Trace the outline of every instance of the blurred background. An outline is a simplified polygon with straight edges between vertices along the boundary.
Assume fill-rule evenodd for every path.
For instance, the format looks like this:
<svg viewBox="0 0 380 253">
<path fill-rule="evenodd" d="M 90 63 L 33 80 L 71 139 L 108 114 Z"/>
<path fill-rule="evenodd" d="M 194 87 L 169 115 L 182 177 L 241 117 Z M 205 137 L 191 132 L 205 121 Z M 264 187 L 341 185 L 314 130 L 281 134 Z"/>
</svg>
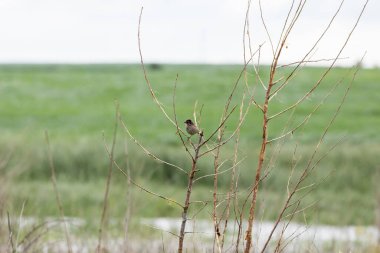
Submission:
<svg viewBox="0 0 380 253">
<path fill-rule="evenodd" d="M 262 44 L 260 55 L 256 55 L 239 84 L 231 104 L 239 106 L 246 87 L 255 93 L 256 100 L 262 104 L 265 91 L 258 82 L 257 74 L 267 84 L 273 56 L 270 39 L 276 45 L 292 2 L 284 0 L 262 1 L 261 7 L 270 38 L 263 27 L 258 1 L 253 1 L 248 13 L 250 42 L 243 33 L 248 1 L 200 1 L 182 2 L 170 0 L 135 1 L 105 0 L 50 1 L 2 0 L 0 4 L 0 229 L 0 252 L 12 252 L 9 234 L 17 235 L 13 241 L 20 252 L 48 250 L 67 253 L 63 230 L 59 221 L 60 212 L 51 181 L 52 175 L 44 132 L 49 132 L 52 155 L 63 213 L 69 220 L 69 229 L 77 252 L 94 251 L 103 208 L 109 162 L 105 145 L 111 146 L 115 121 L 115 101 L 119 102 L 121 117 L 138 142 L 159 158 L 189 170 L 189 160 L 175 129 L 165 118 L 152 100 L 142 70 L 138 45 L 138 21 L 142 6 L 141 47 L 148 77 L 157 96 L 172 117 L 173 86 L 178 74 L 176 105 L 178 122 L 191 118 L 196 104 L 198 113 L 202 107 L 201 127 L 207 136 L 218 126 L 225 102 L 242 69 L 250 47 L 254 51 Z M 324 131 L 339 107 L 346 91 L 350 90 L 342 109 L 319 147 L 316 158 L 326 156 L 304 184 L 316 184 L 305 196 L 300 207 L 306 209 L 294 217 L 295 230 L 310 229 L 297 245 L 313 241 L 320 252 L 378 252 L 380 217 L 380 191 L 378 185 L 380 177 L 380 139 L 378 127 L 380 123 L 380 52 L 377 48 L 380 42 L 379 1 L 370 1 L 361 19 L 336 63 L 316 91 L 295 110 L 285 114 L 269 126 L 269 139 L 275 138 L 303 121 L 317 105 L 321 105 L 304 127 L 291 136 L 269 146 L 267 167 L 269 174 L 262 184 L 258 201 L 258 218 L 270 229 L 283 203 L 292 165 L 296 158 L 299 170 L 305 167 Z M 175 247 L 177 239 L 162 230 L 178 231 L 181 210 L 169 202 L 155 197 L 130 184 L 125 175 L 113 168 L 105 226 L 106 244 L 110 251 L 142 252 L 146 248 L 161 252 L 162 241 Z M 346 0 L 328 32 L 312 53 L 311 62 L 300 69 L 286 88 L 271 101 L 270 114 L 274 114 L 298 101 L 326 72 L 346 40 L 360 14 L 364 1 Z M 123 126 L 119 125 L 115 149 L 115 159 L 134 181 L 152 191 L 183 203 L 187 184 L 187 175 L 149 157 L 128 135 Z M 295 66 L 283 66 L 299 61 L 310 49 L 330 22 L 342 2 L 324 0 L 307 2 L 282 52 L 276 79 L 289 75 Z M 253 107 L 242 127 L 239 151 L 239 188 L 243 193 L 252 185 L 261 141 L 261 113 Z M 221 169 L 229 171 L 219 177 L 220 192 L 229 190 L 234 142 L 225 146 L 221 156 L 226 162 Z M 204 177 L 194 186 L 193 199 L 209 203 L 212 197 L 213 177 Z M 208 155 L 199 164 L 199 178 L 213 173 L 213 159 Z M 210 221 L 211 207 L 207 206 L 200 213 L 196 207 L 190 211 L 201 221 Z M 232 134 L 239 116 L 236 111 L 227 126 L 226 135 Z M 212 245 L 212 235 L 193 235 L 207 245 Z M 360 69 L 355 77 L 353 66 L 357 64 Z M 35 229 L 40 224 L 45 230 Z M 332 94 L 323 99 L 332 90 Z"/>
</svg>

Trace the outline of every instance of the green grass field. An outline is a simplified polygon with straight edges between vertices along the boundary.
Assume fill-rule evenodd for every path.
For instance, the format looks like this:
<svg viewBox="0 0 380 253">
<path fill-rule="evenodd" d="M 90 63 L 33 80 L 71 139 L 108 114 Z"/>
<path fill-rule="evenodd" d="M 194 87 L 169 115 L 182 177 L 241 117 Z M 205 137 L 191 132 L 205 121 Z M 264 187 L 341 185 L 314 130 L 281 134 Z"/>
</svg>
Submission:
<svg viewBox="0 0 380 253">
<path fill-rule="evenodd" d="M 112 140 L 112 134 L 115 117 L 115 100 L 119 101 L 122 117 L 136 138 L 158 156 L 172 163 L 188 166 L 186 155 L 174 128 L 168 123 L 152 100 L 139 65 L 1 65 L 0 70 L 0 159 L 5 162 L 10 154 L 9 161 L 1 171 L 2 179 L 8 179 L 2 186 L 6 202 L 5 209 L 18 216 L 23 202 L 27 200 L 24 215 L 38 217 L 59 216 L 51 183 L 44 136 L 44 129 L 49 131 L 58 178 L 58 184 L 66 215 L 80 217 L 99 222 L 108 164 L 108 160 L 103 141 L 103 132 L 108 145 Z M 380 127 L 380 71 L 376 69 L 363 69 L 359 71 L 340 114 L 329 131 L 318 153 L 319 157 L 343 137 L 343 143 L 333 150 L 320 164 L 310 180 L 318 182 L 329 175 L 318 187 L 307 195 L 304 206 L 316 202 L 307 215 L 309 222 L 344 225 L 350 224 L 361 225 L 375 224 L 376 197 L 375 193 L 379 178 Z M 194 104 L 203 105 L 201 126 L 206 135 L 217 127 L 224 104 L 241 70 L 241 66 L 164 65 L 157 69 L 148 67 L 148 74 L 153 87 L 166 110 L 172 115 L 173 84 L 178 73 L 177 97 L 177 116 L 180 122 L 192 117 Z M 274 219 L 285 193 L 294 146 L 298 145 L 299 168 L 304 167 L 324 129 L 334 114 L 352 77 L 352 72 L 344 68 L 334 68 L 314 94 L 297 108 L 290 124 L 295 126 L 306 116 L 340 78 L 345 77 L 344 81 L 313 116 L 305 127 L 296 132 L 293 137 L 285 139 L 276 164 L 260 189 L 259 207 L 265 218 Z M 119 129 L 116 150 L 117 160 L 124 166 L 124 143 L 128 143 L 133 178 L 151 190 L 183 202 L 186 185 L 186 175 L 149 159 L 127 136 L 123 129 Z M 241 130 L 240 158 L 246 157 L 239 168 L 241 189 L 247 188 L 251 184 L 254 176 L 261 135 L 261 116 L 259 110 L 252 108 Z M 287 87 L 271 101 L 270 114 L 276 113 L 299 99 L 313 84 L 326 69 L 322 68 L 304 68 Z M 180 216 L 180 210 L 170 204 L 134 188 L 133 212 L 136 217 Z M 125 200 L 126 180 L 122 174 L 115 170 L 112 184 L 110 200 L 110 215 L 117 218 L 123 218 L 126 205 Z M 195 185 L 194 199 L 211 200 L 212 179 L 204 179 Z M 280 135 L 291 114 L 286 114 L 272 121 L 269 128 L 269 137 L 274 138 Z M 255 87 L 256 100 L 261 103 L 263 93 L 250 68 L 248 78 L 250 87 Z M 209 174 L 212 170 L 212 161 L 209 157 L 201 162 L 199 175 Z M 244 83 L 240 81 L 236 98 L 232 100 L 232 105 L 239 105 Z M 228 173 L 220 177 L 220 189 L 227 189 L 230 177 Z M 227 126 L 227 134 L 232 132 L 238 116 L 238 109 L 231 117 L 232 121 Z M 222 155 L 231 159 L 232 143 Z M 267 67 L 261 67 L 262 79 L 267 80 Z M 268 156 L 273 153 L 277 144 L 271 144 Z M 200 217 L 209 217 L 206 210 Z M 288 70 L 279 71 L 285 74 Z"/>
</svg>

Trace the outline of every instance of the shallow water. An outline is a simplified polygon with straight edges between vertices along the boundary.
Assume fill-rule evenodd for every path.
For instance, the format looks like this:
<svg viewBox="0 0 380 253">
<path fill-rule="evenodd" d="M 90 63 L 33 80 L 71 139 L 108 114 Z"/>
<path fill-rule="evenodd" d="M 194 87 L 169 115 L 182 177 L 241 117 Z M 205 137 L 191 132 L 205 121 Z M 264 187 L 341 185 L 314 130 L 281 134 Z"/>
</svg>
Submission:
<svg viewBox="0 0 380 253">
<path fill-rule="evenodd" d="M 373 226 L 346 226 L 342 227 L 322 225 L 312 225 L 308 226 L 303 224 L 282 222 L 277 227 L 272 236 L 272 243 L 277 243 L 285 226 L 286 226 L 282 236 L 282 240 L 284 245 L 288 243 L 287 248 L 289 253 L 301 250 L 300 247 L 307 247 L 311 246 L 316 249 L 322 250 L 333 245 L 347 249 L 355 247 L 365 248 L 371 245 L 376 245 L 380 236 L 379 231 Z M 254 225 L 254 231 L 253 235 L 255 248 L 261 250 L 274 227 L 274 222 L 256 222 Z M 176 219 L 161 218 L 155 219 L 143 219 L 141 223 L 166 231 L 177 233 L 180 226 L 180 220 Z M 201 234 L 203 238 L 213 239 L 213 227 L 211 222 L 203 220 L 194 222 L 188 221 L 186 232 Z M 231 242 L 234 234 L 235 234 L 233 225 L 229 225 L 227 234 Z M 246 223 L 243 223 L 243 231 L 245 231 Z"/>
<path fill-rule="evenodd" d="M 268 252 L 272 252 L 282 234 L 281 245 L 286 247 L 283 252 L 360 252 L 367 252 L 368 248 L 376 245 L 379 239 L 380 235 L 379 231 L 373 226 L 346 226 L 342 227 L 321 225 L 313 225 L 307 226 L 303 224 L 295 223 L 286 223 L 284 222 L 279 224 L 273 234 L 272 239 L 268 246 L 269 250 Z M 164 248 L 166 252 L 176 252 L 178 239 L 170 233 L 177 234 L 181 223 L 181 219 L 165 218 L 157 218 L 155 219 L 141 219 L 140 224 L 145 227 L 147 231 L 156 230 L 160 231 L 161 238 L 152 236 L 152 238 L 139 238 L 131 232 L 130 240 L 127 245 L 129 252 L 162 252 Z M 207 220 L 189 220 L 186 227 L 186 232 L 185 247 L 192 252 L 212 252 L 214 239 L 213 224 Z M 274 222 L 258 222 L 254 224 L 253 245 L 254 252 L 261 250 L 266 242 L 274 226 Z M 63 237 L 41 241 L 37 246 L 41 252 L 67 252 L 67 244 Z M 93 236 L 89 238 L 72 238 L 72 246 L 73 252 L 94 252 L 97 242 L 97 237 Z M 237 227 L 231 222 L 228 227 L 226 235 L 225 246 L 223 252 L 234 252 L 236 247 L 234 243 L 236 242 Z M 125 243 L 123 238 L 108 238 L 105 242 L 105 248 L 110 252 L 121 252 L 126 248 Z M 85 221 L 78 218 L 66 218 L 71 230 L 85 225 Z M 37 224 L 37 219 L 30 217 L 22 217 L 20 227 L 30 227 Z M 59 225 L 59 221 L 53 218 L 49 218 L 45 220 L 51 227 Z M 7 249 L 4 245 L 0 247 L 0 253 Z M 243 234 L 246 227 L 246 222 L 243 225 Z M 19 251 L 23 253 L 23 248 L 19 246 Z M 287 228 L 282 232 L 285 226 Z M 242 249 L 242 245 L 238 248 Z"/>
</svg>

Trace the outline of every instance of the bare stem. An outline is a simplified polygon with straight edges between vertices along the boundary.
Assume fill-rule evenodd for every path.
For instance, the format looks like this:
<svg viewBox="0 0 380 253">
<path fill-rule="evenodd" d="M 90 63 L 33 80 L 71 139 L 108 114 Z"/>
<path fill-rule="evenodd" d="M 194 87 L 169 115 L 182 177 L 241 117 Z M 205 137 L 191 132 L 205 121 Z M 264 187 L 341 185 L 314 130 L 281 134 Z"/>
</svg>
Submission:
<svg viewBox="0 0 380 253">
<path fill-rule="evenodd" d="M 195 174 L 197 170 L 197 164 L 203 136 L 203 134 L 200 134 L 198 144 L 195 150 L 195 153 L 194 158 L 192 161 L 192 167 L 188 175 L 188 183 L 185 201 L 184 206 L 183 204 L 182 220 L 179 237 L 178 252 L 178 253 L 182 253 L 183 251 L 183 244 L 185 235 L 185 231 L 188 214 L 188 210 L 190 205 L 190 200 L 192 191 L 193 183 L 195 178 Z"/>
<path fill-rule="evenodd" d="M 116 102 L 116 111 L 114 128 L 113 139 L 111 150 L 109 158 L 109 165 L 107 178 L 106 183 L 106 187 L 104 195 L 103 204 L 103 208 L 102 212 L 98 238 L 97 253 L 99 253 L 103 251 L 102 246 L 103 232 L 106 218 L 107 214 L 108 203 L 109 195 L 109 191 L 111 182 L 113 166 L 114 162 L 114 151 L 116 143 L 116 139 L 118 127 L 119 117 L 119 104 L 120 103 Z"/>
<path fill-rule="evenodd" d="M 9 212 L 7 212 L 7 216 L 8 232 L 8 242 L 11 248 L 11 252 L 14 253 L 16 252 L 16 250 L 13 240 L 13 234 L 11 222 L 9 214 Z"/>
<path fill-rule="evenodd" d="M 64 213 L 60 196 L 57 185 L 56 178 L 55 168 L 53 160 L 53 158 L 50 145 L 48 132 L 49 131 L 45 130 L 45 138 L 48 150 L 49 166 L 50 164 L 51 172 L 51 178 L 53 186 L 54 191 L 56 196 L 56 199 L 59 211 L 62 221 L 64 225 L 64 229 L 66 241 L 68 248 L 68 252 L 70 253 L 72 252 L 72 248 L 71 241 L 68 230 L 67 223 L 66 224 Z"/>
<path fill-rule="evenodd" d="M 332 118 L 326 127 L 315 148 L 313 153 L 310 158 L 307 165 L 299 178 L 292 191 L 289 193 L 284 205 L 275 223 L 275 224 L 268 237 L 261 252 L 264 253 L 271 239 L 273 234 L 279 223 L 283 217 L 286 210 L 292 205 L 291 200 L 294 196 L 296 192 L 300 189 L 301 183 L 306 179 L 310 172 L 310 170 L 314 168 L 321 160 L 324 156 L 320 159 L 317 162 L 314 166 L 311 166 L 313 160 L 318 150 L 328 131 L 338 115 L 352 86 L 354 80 L 359 69 L 358 67 L 355 71 L 350 83 L 347 88 L 340 103 L 335 112 Z M 296 203 L 299 201 L 301 200 L 297 200 Z"/>
<path fill-rule="evenodd" d="M 142 53 L 140 37 L 141 19 L 142 19 L 143 7 L 142 7 L 140 12 L 138 26 L 138 47 L 140 56 L 140 60 L 144 75 L 145 80 L 151 95 L 154 101 L 159 108 L 168 120 L 175 126 L 175 122 L 171 119 L 158 99 L 152 87 L 149 79 L 147 73 L 144 63 Z"/>
<path fill-rule="evenodd" d="M 251 247 L 252 241 L 252 232 L 253 224 L 255 213 L 256 201 L 259 183 L 260 181 L 261 172 L 263 165 L 265 157 L 267 144 L 267 131 L 268 121 L 267 117 L 269 98 L 270 92 L 273 85 L 273 81 L 274 73 L 271 73 L 271 76 L 266 93 L 265 100 L 263 108 L 263 114 L 262 137 L 262 141 L 256 173 L 254 184 L 252 197 L 249 214 L 248 223 L 248 227 L 246 231 L 246 235 L 245 240 L 246 240 L 245 253 L 249 253 Z M 275 67 L 271 69 L 275 71 Z"/>
<path fill-rule="evenodd" d="M 132 215 L 132 198 L 131 179 L 130 158 L 129 159 L 128 144 L 126 140 L 125 143 L 125 155 L 127 176 L 127 181 L 126 198 L 127 206 L 125 214 L 124 223 L 124 251 L 125 253 L 129 252 L 128 246 L 129 240 L 129 226 Z"/>
</svg>

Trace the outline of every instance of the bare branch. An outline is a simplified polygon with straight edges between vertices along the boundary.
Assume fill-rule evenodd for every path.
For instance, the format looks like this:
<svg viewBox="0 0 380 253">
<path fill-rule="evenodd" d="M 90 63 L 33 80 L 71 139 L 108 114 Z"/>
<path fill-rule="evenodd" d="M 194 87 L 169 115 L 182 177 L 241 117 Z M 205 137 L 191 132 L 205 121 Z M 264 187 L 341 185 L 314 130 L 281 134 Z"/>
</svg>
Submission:
<svg viewBox="0 0 380 253">
<path fill-rule="evenodd" d="M 175 124 L 176 130 L 176 134 L 179 136 L 183 146 L 193 161 L 194 158 L 188 149 L 183 138 L 181 133 L 182 131 L 179 127 L 177 119 L 176 110 L 176 90 L 178 77 L 178 73 L 174 84 L 173 95 L 173 102 L 172 107 L 173 105 L 173 111 Z"/>
<path fill-rule="evenodd" d="M 201 203 L 204 205 L 199 209 L 199 210 L 195 212 L 193 216 L 190 218 L 191 220 L 195 219 L 196 216 L 206 207 L 208 203 L 206 202 Z"/>
<path fill-rule="evenodd" d="M 154 101 L 161 111 L 170 122 L 175 126 L 177 125 L 175 123 L 166 112 L 162 105 L 158 99 L 152 87 L 149 79 L 147 73 L 144 63 L 142 53 L 140 38 L 141 18 L 142 20 L 143 7 L 142 7 L 140 12 L 138 26 L 138 45 L 140 57 L 140 60 L 144 75 L 145 80 L 147 84 L 151 95 Z"/>
<path fill-rule="evenodd" d="M 48 154 L 49 164 L 51 171 L 51 178 L 54 191 L 60 216 L 63 221 L 64 225 L 64 229 L 65 237 L 68 248 L 68 252 L 71 253 L 72 251 L 72 247 L 71 240 L 69 234 L 67 225 L 64 219 L 64 213 L 61 198 L 58 190 L 56 178 L 56 172 L 53 160 L 52 152 L 51 150 L 48 132 L 49 131 L 45 130 L 45 138 L 47 146 L 47 150 Z"/>
<path fill-rule="evenodd" d="M 235 105 L 229 113 L 228 113 L 224 119 L 219 125 L 215 131 L 214 129 L 214 131 L 206 140 L 201 143 L 200 142 L 200 146 L 202 146 L 206 143 L 217 133 L 220 128 L 224 126 L 225 122 L 227 121 L 229 117 L 233 112 L 236 108 L 236 107 Z"/>
<path fill-rule="evenodd" d="M 165 161 L 159 158 L 153 154 L 147 149 L 133 136 L 124 122 L 120 117 L 120 122 L 121 122 L 124 129 L 134 143 L 138 145 L 144 152 L 147 155 L 157 161 L 164 164 L 168 165 L 177 169 L 183 172 L 183 173 L 187 173 L 185 170 L 178 166 Z"/>
<path fill-rule="evenodd" d="M 294 215 L 304 211 L 314 206 L 316 206 L 314 205 L 320 201 L 315 201 L 305 207 L 301 209 L 296 210 L 287 215 L 286 215 L 282 218 L 287 219 L 289 217 L 294 216 Z"/>
<path fill-rule="evenodd" d="M 174 200 L 161 195 L 149 190 L 146 188 L 140 185 L 133 180 L 131 178 L 117 163 L 114 159 L 113 162 L 117 169 L 126 177 L 128 181 L 140 189 L 152 195 L 165 200 L 169 202 L 173 203 L 182 208 L 184 207 L 178 202 Z M 105 148 L 109 156 L 111 155 L 111 154 L 107 145 L 105 143 Z"/>
<path fill-rule="evenodd" d="M 282 38 L 282 33 L 281 35 L 279 43 L 276 50 L 276 55 L 275 55 L 271 65 L 270 78 L 269 85 L 273 85 L 274 76 L 275 74 L 275 70 L 277 67 L 278 62 L 283 48 L 284 47 L 288 37 L 300 15 L 306 2 L 306 0 L 299 0 L 299 4 L 291 21 L 283 37 Z M 288 19 L 292 9 L 294 1 L 293 1 L 291 9 L 289 11 L 288 16 L 286 19 L 284 27 L 285 28 Z M 268 99 L 272 96 L 270 95 L 269 94 Z"/>
<path fill-rule="evenodd" d="M 230 136 L 226 139 L 210 149 L 209 149 L 201 154 L 200 153 L 200 157 L 201 157 L 213 151 L 221 146 L 225 145 L 225 144 L 233 138 L 239 130 L 245 119 L 249 111 L 251 103 L 253 102 L 253 101 L 252 97 L 251 99 L 248 106 L 246 108 L 245 112 L 243 116 L 239 121 L 239 123 L 238 125 Z"/>
<path fill-rule="evenodd" d="M 276 52 L 277 52 L 280 46 L 281 39 L 283 36 L 286 30 L 286 27 L 292 11 L 294 6 L 295 0 L 292 0 L 292 3 L 289 10 L 287 14 L 287 16 L 284 22 L 282 30 L 281 29 L 280 40 L 279 40 L 276 48 Z"/>
<path fill-rule="evenodd" d="M 7 212 L 7 216 L 8 232 L 8 243 L 11 247 L 12 253 L 16 252 L 16 250 L 13 240 L 13 232 L 10 218 L 9 213 L 10 212 Z"/>
<path fill-rule="evenodd" d="M 97 252 L 99 253 L 103 251 L 102 247 L 103 233 L 104 228 L 106 220 L 108 208 L 109 195 L 109 191 L 111 182 L 113 167 L 115 144 L 116 146 L 116 140 L 118 127 L 118 123 L 120 115 L 119 110 L 119 104 L 116 100 L 115 105 L 116 103 L 115 118 L 115 122 L 113 135 L 113 139 L 111 148 L 111 152 L 109 154 L 109 165 L 107 178 L 106 183 L 106 187 L 104 195 L 103 203 L 103 207 L 102 211 L 100 224 L 99 229 Z M 103 132 L 103 137 L 104 143 L 106 143 L 104 134 Z"/>
<path fill-rule="evenodd" d="M 346 40 L 344 44 L 341 48 L 338 54 L 333 62 L 316 83 L 304 96 L 295 103 L 287 108 L 267 118 L 270 120 L 294 108 L 301 103 L 308 97 L 309 97 L 312 92 L 317 88 L 324 79 L 325 77 L 330 71 L 335 64 L 336 60 L 340 57 L 339 56 L 347 44 L 349 39 L 350 39 L 351 35 L 356 27 L 360 19 L 366 5 L 367 5 L 368 1 L 368 0 L 367 1 L 362 10 L 359 17 L 358 18 L 353 29 L 351 31 Z"/>
<path fill-rule="evenodd" d="M 364 58 L 362 58 L 355 71 L 352 78 L 350 83 L 345 92 L 341 100 L 339 105 L 334 114 L 332 118 L 326 127 L 316 146 L 312 155 L 311 158 L 310 158 L 304 173 L 301 177 L 303 181 L 306 176 L 309 169 L 311 165 L 312 161 L 317 153 L 317 152 L 327 133 L 331 126 L 334 122 L 340 112 L 340 111 L 351 88 L 354 80 L 355 80 L 357 72 L 359 71 L 359 66 L 363 59 Z"/>
<path fill-rule="evenodd" d="M 291 212 L 291 214 L 290 218 L 287 222 L 283 227 L 282 231 L 277 244 L 274 252 L 276 253 L 279 252 L 280 244 L 281 246 L 282 239 L 284 235 L 284 233 L 294 216 L 295 214 L 295 212 Z M 298 202 L 296 207 L 295 210 L 299 207 L 300 203 L 301 202 Z"/>
<path fill-rule="evenodd" d="M 321 100 L 309 114 L 305 117 L 303 121 L 291 130 L 278 137 L 272 139 L 267 141 L 267 143 L 270 143 L 274 141 L 278 140 L 287 136 L 294 133 L 296 131 L 301 127 L 306 124 L 313 114 L 323 105 L 325 101 L 336 89 L 345 79 L 348 74 L 349 75 L 352 70 L 352 68 L 351 68 L 346 75 L 342 76 L 342 77 L 329 91 L 325 96 L 325 97 L 321 99 Z"/>
<path fill-rule="evenodd" d="M 292 108 L 293 108 L 306 99 L 320 84 L 327 74 L 328 74 L 339 58 L 343 50 L 346 46 L 352 34 L 356 28 L 361 17 L 365 9 L 368 2 L 368 0 L 367 0 L 365 4 L 364 4 L 360 14 L 356 20 L 355 24 L 348 35 L 343 45 L 335 58 L 332 63 L 329 67 L 308 93 L 307 93 L 298 101 L 293 105 L 274 115 L 268 118 L 270 119 L 277 116 L 282 114 Z M 316 46 L 324 36 L 325 34 L 329 29 L 335 18 L 340 11 L 341 8 L 344 1 L 345 0 L 342 0 L 342 1 L 334 16 L 333 16 L 328 25 L 317 41 L 310 50 L 304 57 L 301 61 L 301 63 L 303 62 L 310 53 Z M 290 78 L 298 68 L 300 64 L 292 71 L 292 72 L 287 78 L 282 85 L 281 85 L 271 94 L 271 98 L 272 97 L 280 91 L 288 82 Z"/>
<path fill-rule="evenodd" d="M 277 68 L 282 68 L 287 67 L 298 64 L 309 63 L 310 63 L 327 62 L 335 60 L 336 58 L 325 58 L 327 59 L 322 58 L 324 59 L 308 60 L 303 60 L 290 63 L 278 66 Z M 339 60 L 345 60 L 350 58 L 348 57 L 341 57 L 336 59 Z M 282 79 L 285 77 L 280 78 Z"/>
<path fill-rule="evenodd" d="M 22 206 L 19 217 L 18 231 L 17 232 L 15 244 L 17 248 L 18 245 L 19 237 L 21 232 L 21 228 L 22 220 L 23 215 L 26 201 L 23 201 Z"/>
<path fill-rule="evenodd" d="M 296 159 L 295 156 L 296 158 L 296 154 L 298 146 L 297 144 L 294 149 L 292 159 L 291 170 L 288 178 L 287 187 L 287 197 L 291 196 L 290 195 L 290 181 L 293 175 L 294 171 L 294 170 L 296 167 L 299 160 Z"/>
<path fill-rule="evenodd" d="M 301 200 L 299 199 L 294 203 L 290 203 L 291 200 L 294 195 L 302 182 L 304 181 L 310 171 L 310 167 L 313 160 L 325 136 L 339 113 L 344 102 L 356 76 L 357 72 L 359 69 L 357 66 L 357 68 L 352 79 L 351 78 L 351 82 L 347 88 L 341 101 L 338 107 L 329 123 L 325 129 L 311 156 L 307 165 L 295 186 L 288 196 L 287 200 L 286 200 L 283 208 L 280 213 L 270 234 L 268 237 L 266 242 L 261 252 L 264 253 L 272 237 L 274 231 L 283 217 L 285 210 L 289 208 L 291 206 Z M 318 161 L 318 164 L 322 159 L 321 157 Z M 316 166 L 316 164 L 312 167 Z M 328 153 L 327 151 L 326 156 Z"/>
<path fill-rule="evenodd" d="M 254 55 L 258 52 L 257 68 L 253 63 L 253 68 L 256 74 L 257 79 L 265 90 L 267 89 L 264 83 L 261 78 L 258 70 L 260 61 L 261 49 L 264 43 L 260 44 L 258 48 L 254 54 L 251 45 L 251 39 L 249 29 L 249 19 L 248 17 L 250 9 L 251 4 L 251 0 L 249 0 L 246 12 L 243 33 L 243 48 L 244 64 L 247 64 L 246 57 L 246 51 L 245 53 L 246 47 L 245 34 L 247 34 L 248 40 L 248 44 L 250 56 L 253 60 Z M 247 72 L 245 67 L 244 71 L 244 75 L 246 82 L 246 86 L 248 93 L 249 91 L 249 87 L 247 81 Z M 262 109 L 254 99 L 254 104 L 260 108 Z"/>
<path fill-rule="evenodd" d="M 192 166 L 190 171 L 188 175 L 188 184 L 186 193 L 185 202 L 183 206 L 182 216 L 182 220 L 180 229 L 178 245 L 178 253 L 182 253 L 183 251 L 183 246 L 185 235 L 185 230 L 187 221 L 189 205 L 190 205 L 190 200 L 192 192 L 193 185 L 195 177 L 195 173 L 197 172 L 197 163 L 199 158 L 199 154 L 202 142 L 203 137 L 203 133 L 199 134 L 199 139 L 198 144 L 195 150 L 195 153 L 194 158 L 192 161 Z"/>
<path fill-rule="evenodd" d="M 217 174 L 220 175 L 232 170 L 237 167 L 240 163 L 244 161 L 246 157 L 245 157 L 232 166 L 224 170 L 219 172 L 219 170 Z M 208 174 L 197 178 L 193 181 L 195 182 L 201 179 L 208 177 L 215 176 L 215 173 L 211 173 L 213 174 Z M 222 165 L 221 163 L 219 167 L 223 166 Z"/>
<path fill-rule="evenodd" d="M 160 231 L 165 232 L 174 236 L 178 238 L 180 237 L 176 234 L 168 230 L 165 230 L 160 228 L 145 224 L 141 224 L 143 225 L 156 230 Z"/>
<path fill-rule="evenodd" d="M 269 39 L 272 51 L 273 57 L 275 57 L 275 53 L 273 43 L 269 32 L 264 19 L 263 14 L 261 2 L 261 0 L 259 0 L 259 5 L 261 20 L 266 32 L 268 39 Z"/>
</svg>

